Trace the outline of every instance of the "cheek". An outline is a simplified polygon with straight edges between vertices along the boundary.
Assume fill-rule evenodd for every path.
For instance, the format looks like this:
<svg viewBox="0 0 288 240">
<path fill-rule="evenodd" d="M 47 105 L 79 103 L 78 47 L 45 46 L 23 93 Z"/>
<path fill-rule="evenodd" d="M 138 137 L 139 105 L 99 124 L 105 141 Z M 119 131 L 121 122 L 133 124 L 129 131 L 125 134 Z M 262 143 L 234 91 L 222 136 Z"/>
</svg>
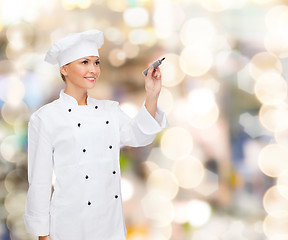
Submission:
<svg viewBox="0 0 288 240">
<path fill-rule="evenodd" d="M 73 76 L 74 75 L 76 75 L 80 76 L 85 74 L 85 67 L 84 67 L 80 65 L 81 66 L 75 66 L 72 71 Z"/>
<path fill-rule="evenodd" d="M 97 70 L 97 75 L 99 76 L 101 74 L 101 70 L 99 66 Z"/>
</svg>

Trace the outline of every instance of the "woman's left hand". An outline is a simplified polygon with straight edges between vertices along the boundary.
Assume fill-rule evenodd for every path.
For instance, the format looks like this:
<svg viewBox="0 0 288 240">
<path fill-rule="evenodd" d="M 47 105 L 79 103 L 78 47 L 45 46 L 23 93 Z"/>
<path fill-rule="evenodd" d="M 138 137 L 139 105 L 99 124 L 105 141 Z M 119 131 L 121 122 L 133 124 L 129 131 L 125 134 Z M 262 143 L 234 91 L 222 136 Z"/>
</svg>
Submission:
<svg viewBox="0 0 288 240">
<path fill-rule="evenodd" d="M 158 67 L 154 69 L 154 67 L 152 64 L 147 73 L 147 76 L 145 76 L 145 87 L 146 93 L 148 96 L 152 96 L 156 98 L 157 99 L 160 93 L 161 89 L 161 85 L 162 85 L 160 68 Z"/>
</svg>

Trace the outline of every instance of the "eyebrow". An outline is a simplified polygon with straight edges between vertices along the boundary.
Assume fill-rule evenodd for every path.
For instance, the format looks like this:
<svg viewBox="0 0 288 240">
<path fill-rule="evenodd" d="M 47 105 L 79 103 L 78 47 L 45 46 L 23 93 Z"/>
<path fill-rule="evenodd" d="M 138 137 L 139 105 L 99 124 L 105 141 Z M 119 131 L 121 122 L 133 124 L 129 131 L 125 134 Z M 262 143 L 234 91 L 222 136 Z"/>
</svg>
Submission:
<svg viewBox="0 0 288 240">
<path fill-rule="evenodd" d="M 90 59 L 86 58 L 81 58 L 89 61 L 90 61 Z M 99 56 L 96 60 L 100 60 Z"/>
</svg>

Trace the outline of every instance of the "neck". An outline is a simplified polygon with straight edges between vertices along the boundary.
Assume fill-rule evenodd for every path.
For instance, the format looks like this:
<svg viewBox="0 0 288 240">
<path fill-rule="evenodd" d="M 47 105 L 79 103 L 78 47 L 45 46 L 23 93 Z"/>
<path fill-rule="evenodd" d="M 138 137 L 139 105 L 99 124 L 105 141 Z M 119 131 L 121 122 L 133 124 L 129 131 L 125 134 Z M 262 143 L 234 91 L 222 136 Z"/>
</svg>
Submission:
<svg viewBox="0 0 288 240">
<path fill-rule="evenodd" d="M 79 106 L 80 105 L 87 105 L 87 101 L 86 103 L 87 97 L 87 89 L 78 89 L 80 88 L 75 89 L 69 88 L 67 85 L 64 91 L 64 93 L 65 93 L 73 97 L 77 100 Z"/>
</svg>

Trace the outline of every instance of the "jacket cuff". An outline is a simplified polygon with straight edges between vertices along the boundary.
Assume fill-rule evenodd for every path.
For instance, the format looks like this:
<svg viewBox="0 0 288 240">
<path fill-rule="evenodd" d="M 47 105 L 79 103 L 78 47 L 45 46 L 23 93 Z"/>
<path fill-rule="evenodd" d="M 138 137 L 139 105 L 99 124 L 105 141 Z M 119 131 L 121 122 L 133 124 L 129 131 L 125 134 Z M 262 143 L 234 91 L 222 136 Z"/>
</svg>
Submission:
<svg viewBox="0 0 288 240">
<path fill-rule="evenodd" d="M 28 233 L 38 236 L 45 236 L 50 234 L 49 228 L 50 220 L 50 215 L 41 217 L 36 217 L 25 214 L 23 217 L 25 226 Z"/>
<path fill-rule="evenodd" d="M 161 108 L 157 106 L 155 114 L 155 118 L 149 113 L 145 106 L 145 102 L 144 102 L 141 108 L 136 116 L 136 120 L 137 124 L 143 133 L 150 134 L 155 134 L 159 132 L 164 128 L 168 127 L 168 122 L 166 117 L 165 112 L 163 112 Z"/>
</svg>

